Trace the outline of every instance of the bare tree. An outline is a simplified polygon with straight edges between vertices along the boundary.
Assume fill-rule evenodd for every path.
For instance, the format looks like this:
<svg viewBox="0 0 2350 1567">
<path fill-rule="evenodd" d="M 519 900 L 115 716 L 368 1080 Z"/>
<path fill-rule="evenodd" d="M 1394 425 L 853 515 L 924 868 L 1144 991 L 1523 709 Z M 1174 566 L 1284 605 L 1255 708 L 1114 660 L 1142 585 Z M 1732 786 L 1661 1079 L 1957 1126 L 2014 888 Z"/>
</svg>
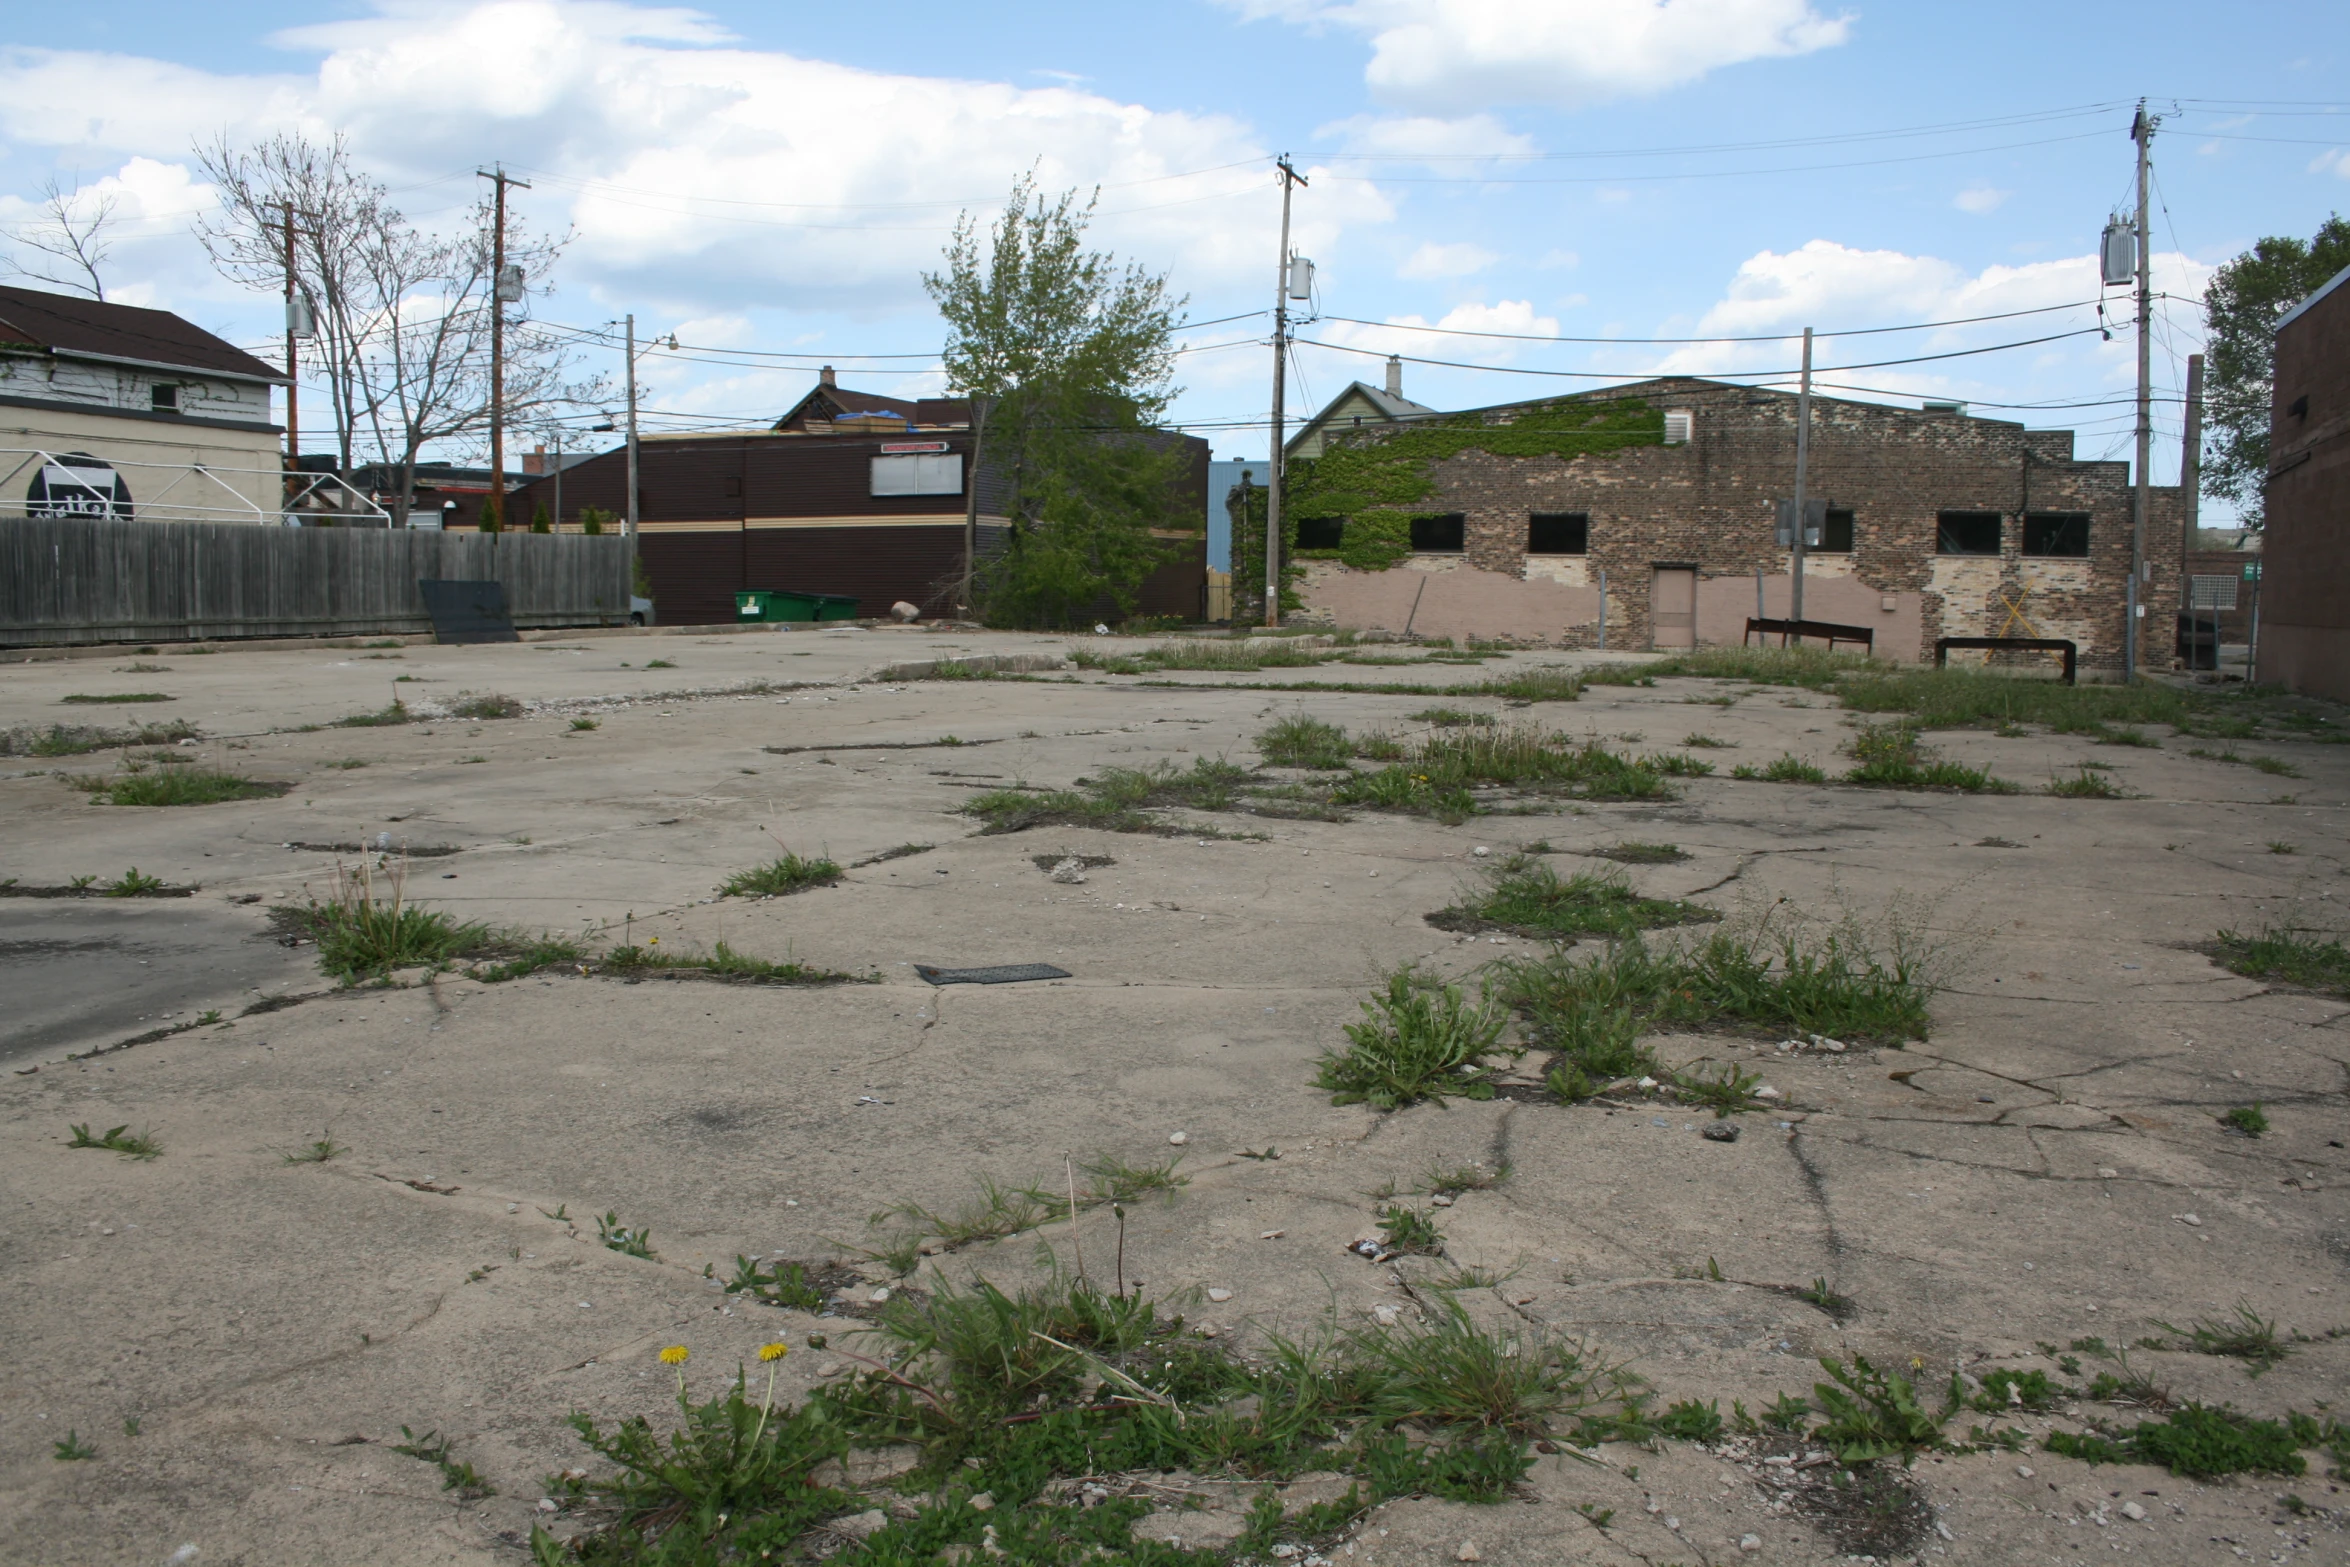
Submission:
<svg viewBox="0 0 2350 1567">
<path fill-rule="evenodd" d="M 489 425 L 490 217 L 487 202 L 476 206 L 469 223 L 444 235 L 421 230 L 392 205 L 385 187 L 354 167 L 342 138 L 323 145 L 283 134 L 243 151 L 223 139 L 197 150 L 200 164 L 221 195 L 219 216 L 200 223 L 197 231 L 220 272 L 257 288 L 283 291 L 286 271 L 285 211 L 294 209 L 296 284 L 313 302 L 319 336 L 309 353 L 328 378 L 345 471 L 363 446 L 388 472 L 395 525 L 405 525 L 417 462 L 428 447 L 472 449 Z M 593 401 L 600 386 L 566 381 L 570 346 L 560 335 L 512 318 L 508 317 L 504 387 L 507 420 L 513 423 L 571 401 Z M 568 239 L 515 233 L 510 228 L 506 251 L 544 295 L 543 280 Z"/>
<path fill-rule="evenodd" d="M 16 245 L 47 259 L 29 265 L 11 258 L 8 270 L 54 287 L 105 300 L 101 269 L 110 257 L 111 243 L 106 236 L 120 204 L 112 193 L 93 193 L 87 201 L 79 184 L 66 191 L 53 176 L 45 182 L 41 217 L 7 232 Z"/>
</svg>

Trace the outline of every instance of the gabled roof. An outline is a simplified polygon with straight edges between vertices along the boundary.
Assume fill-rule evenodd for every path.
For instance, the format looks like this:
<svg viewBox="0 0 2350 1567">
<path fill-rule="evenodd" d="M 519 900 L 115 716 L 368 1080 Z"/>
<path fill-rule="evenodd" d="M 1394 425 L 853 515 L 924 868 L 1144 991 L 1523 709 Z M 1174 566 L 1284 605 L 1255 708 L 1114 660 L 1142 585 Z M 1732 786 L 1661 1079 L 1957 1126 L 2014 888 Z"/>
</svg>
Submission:
<svg viewBox="0 0 2350 1567">
<path fill-rule="evenodd" d="M 17 345 L 55 354 L 202 372 L 246 380 L 283 383 L 283 372 L 170 312 L 14 287 L 0 287 L 0 345 Z"/>
<path fill-rule="evenodd" d="M 1340 406 L 1357 397 L 1367 402 L 1387 420 L 1396 421 L 1435 414 L 1439 411 L 1359 380 L 1340 391 L 1317 413 L 1300 425 L 1294 435 L 1284 442 L 1285 448 L 1293 448 L 1336 415 Z"/>
<path fill-rule="evenodd" d="M 968 423 L 968 402 L 961 398 L 929 398 L 910 400 L 820 383 L 774 423 L 774 430 L 805 430 L 810 419 L 834 421 L 872 415 L 902 419 L 910 424 L 931 426 Z"/>
</svg>

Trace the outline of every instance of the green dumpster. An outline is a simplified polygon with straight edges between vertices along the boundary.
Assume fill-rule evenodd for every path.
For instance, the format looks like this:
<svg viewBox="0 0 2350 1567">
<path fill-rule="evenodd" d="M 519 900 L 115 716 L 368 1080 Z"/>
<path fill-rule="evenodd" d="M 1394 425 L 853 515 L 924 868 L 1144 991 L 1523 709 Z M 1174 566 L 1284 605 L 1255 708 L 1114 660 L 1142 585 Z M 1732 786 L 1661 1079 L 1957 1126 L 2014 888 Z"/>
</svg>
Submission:
<svg viewBox="0 0 2350 1567">
<path fill-rule="evenodd" d="M 756 590 L 737 593 L 738 620 L 766 622 L 835 622 L 854 621 L 857 617 L 859 601 L 855 596 L 805 592 Z"/>
</svg>

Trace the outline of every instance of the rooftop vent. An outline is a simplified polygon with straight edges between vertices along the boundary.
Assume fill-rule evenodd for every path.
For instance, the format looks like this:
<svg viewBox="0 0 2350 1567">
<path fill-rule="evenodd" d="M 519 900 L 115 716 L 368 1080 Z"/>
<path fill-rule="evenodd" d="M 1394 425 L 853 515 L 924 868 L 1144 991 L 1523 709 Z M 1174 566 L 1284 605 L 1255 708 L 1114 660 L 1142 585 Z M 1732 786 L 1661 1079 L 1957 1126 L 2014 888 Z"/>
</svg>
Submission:
<svg viewBox="0 0 2350 1567">
<path fill-rule="evenodd" d="M 1922 403 L 1922 411 L 1931 414 L 1965 415 L 1968 405 L 1962 401 L 1929 400 Z"/>
</svg>

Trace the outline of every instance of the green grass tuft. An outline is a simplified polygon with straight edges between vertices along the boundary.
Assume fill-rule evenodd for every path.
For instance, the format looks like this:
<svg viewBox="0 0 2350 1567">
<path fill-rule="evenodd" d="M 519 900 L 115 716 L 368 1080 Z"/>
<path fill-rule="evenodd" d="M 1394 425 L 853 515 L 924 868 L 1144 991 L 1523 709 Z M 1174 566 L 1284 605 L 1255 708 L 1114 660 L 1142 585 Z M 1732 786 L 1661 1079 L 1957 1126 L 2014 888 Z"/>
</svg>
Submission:
<svg viewBox="0 0 2350 1567">
<path fill-rule="evenodd" d="M 1269 765 L 1323 771 L 1347 768 L 1354 750 L 1343 727 L 1298 714 L 1280 720 L 1258 734 L 1255 743 L 1260 754 Z"/>
<path fill-rule="evenodd" d="M 73 694 L 60 698 L 61 703 L 78 705 L 111 704 L 139 704 L 169 702 L 177 699 L 167 694 L 147 692 L 142 693 L 94 694 Z"/>
<path fill-rule="evenodd" d="M 161 1155 L 161 1146 L 150 1129 L 132 1133 L 127 1124 L 114 1127 L 101 1134 L 93 1135 L 88 1124 L 76 1124 L 70 1127 L 70 1139 L 67 1146 L 74 1149 L 91 1148 L 117 1152 L 130 1161 L 150 1162 Z"/>
<path fill-rule="evenodd" d="M 735 874 L 719 887 L 720 894 L 727 897 L 784 896 L 835 883 L 844 875 L 842 867 L 828 857 L 805 858 L 788 850 L 780 857 L 764 865 Z"/>
<path fill-rule="evenodd" d="M 2350 995 L 2350 951 L 2339 937 L 2324 937 L 2270 926 L 2252 937 L 2225 930 L 2216 936 L 2217 960 L 2225 967 L 2245 977 L 2276 980 L 2304 989 Z"/>
<path fill-rule="evenodd" d="M 80 783 L 94 798 L 112 805 L 154 807 L 205 805 L 283 796 L 292 785 L 266 782 L 194 766 L 158 772 L 127 773 Z"/>
<path fill-rule="evenodd" d="M 1718 911 L 1682 901 L 1646 898 L 1632 891 L 1622 872 L 1580 873 L 1563 879 L 1546 861 L 1514 856 L 1492 869 L 1490 886 L 1473 900 L 1428 916 L 1429 922 L 1445 930 L 1504 929 L 1540 939 L 1573 940 L 1588 936 L 1624 937 L 1640 931 L 1719 919 Z"/>
<path fill-rule="evenodd" d="M 1334 1104 L 1366 1103 L 1383 1110 L 1442 1096 L 1492 1098 L 1479 1058 L 1496 1048 L 1508 1014 L 1485 998 L 1470 1002 L 1458 987 L 1435 982 L 1408 965 L 1388 974 L 1383 990 L 1361 1004 L 1363 1019 L 1347 1026 L 1348 1048 L 1324 1053 L 1317 1072 L 1316 1085 L 1332 1092 Z"/>
</svg>

